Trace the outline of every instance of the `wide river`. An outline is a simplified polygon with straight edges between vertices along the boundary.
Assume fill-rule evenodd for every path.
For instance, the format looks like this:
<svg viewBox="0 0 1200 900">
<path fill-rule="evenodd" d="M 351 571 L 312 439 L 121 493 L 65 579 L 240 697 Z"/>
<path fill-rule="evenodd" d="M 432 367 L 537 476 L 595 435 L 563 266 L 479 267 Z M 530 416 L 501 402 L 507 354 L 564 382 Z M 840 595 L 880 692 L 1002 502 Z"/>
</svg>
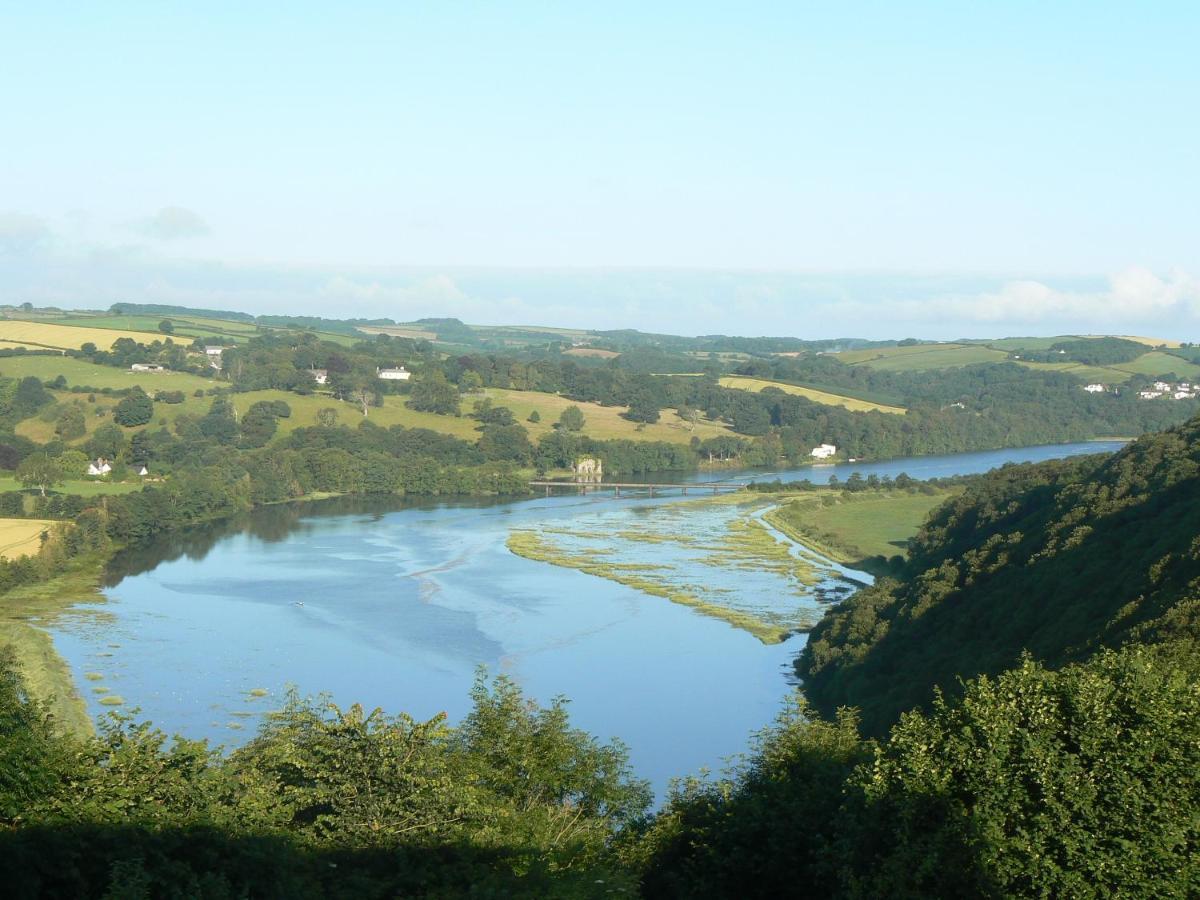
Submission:
<svg viewBox="0 0 1200 900">
<path fill-rule="evenodd" d="M 660 798 L 670 777 L 723 767 L 723 760 L 746 749 L 750 735 L 772 721 L 793 684 L 790 662 L 803 646 L 804 634 L 771 646 L 724 622 L 609 580 L 516 556 L 505 545 L 512 530 L 568 528 L 583 520 L 637 535 L 638 516 L 675 514 L 679 498 L 613 500 L 610 493 L 499 502 L 439 503 L 329 501 L 260 510 L 244 518 L 172 536 L 113 560 L 102 603 L 77 607 L 48 626 L 94 716 L 117 708 L 116 697 L 166 731 L 233 745 L 251 737 L 263 712 L 278 707 L 289 684 L 306 694 L 328 693 L 339 706 L 357 702 L 423 718 L 445 711 L 456 721 L 468 710 L 468 691 L 478 667 L 513 677 L 531 697 L 543 702 L 558 694 L 569 698 L 573 724 L 605 739 L 617 736 L 629 746 L 636 772 L 650 780 Z M 846 477 L 854 471 L 925 478 L 980 472 L 1004 464 L 1115 450 L 1119 443 L 1088 443 L 808 468 L 786 472 L 726 472 L 697 474 L 696 481 Z M 773 588 L 750 573 L 730 572 L 719 588 L 736 602 L 759 603 Z M 647 542 L 639 551 L 653 560 L 656 546 Z"/>
</svg>

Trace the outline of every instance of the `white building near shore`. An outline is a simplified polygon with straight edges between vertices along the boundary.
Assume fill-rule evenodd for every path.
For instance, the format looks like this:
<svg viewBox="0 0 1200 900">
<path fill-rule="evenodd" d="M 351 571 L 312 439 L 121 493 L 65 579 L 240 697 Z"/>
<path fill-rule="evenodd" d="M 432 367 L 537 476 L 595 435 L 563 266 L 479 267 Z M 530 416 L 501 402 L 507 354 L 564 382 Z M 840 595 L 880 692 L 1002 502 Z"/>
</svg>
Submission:
<svg viewBox="0 0 1200 900">
<path fill-rule="evenodd" d="M 836 445 L 823 443 L 811 450 L 811 456 L 816 459 L 827 459 L 833 457 L 837 451 Z"/>
</svg>

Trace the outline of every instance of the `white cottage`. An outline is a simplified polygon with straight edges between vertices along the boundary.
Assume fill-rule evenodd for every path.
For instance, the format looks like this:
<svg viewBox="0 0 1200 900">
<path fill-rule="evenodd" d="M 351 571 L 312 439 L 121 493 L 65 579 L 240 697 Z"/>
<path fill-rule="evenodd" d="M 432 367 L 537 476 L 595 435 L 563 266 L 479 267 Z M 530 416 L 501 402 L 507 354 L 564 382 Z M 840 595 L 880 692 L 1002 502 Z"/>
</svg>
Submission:
<svg viewBox="0 0 1200 900">
<path fill-rule="evenodd" d="M 311 375 L 315 382 L 320 385 L 326 385 L 328 381 L 328 371 L 325 369 L 311 369 Z"/>
<path fill-rule="evenodd" d="M 397 368 L 389 368 L 377 369 L 377 378 L 384 380 L 393 380 L 406 381 L 410 379 L 411 374 L 405 367 L 401 366 Z"/>
<path fill-rule="evenodd" d="M 811 456 L 816 459 L 827 459 L 833 457 L 837 451 L 836 445 L 823 443 L 811 450 Z"/>
<path fill-rule="evenodd" d="M 92 476 L 102 476 L 110 473 L 112 468 L 109 462 L 103 458 L 99 458 L 89 464 L 87 471 L 87 475 Z"/>
<path fill-rule="evenodd" d="M 1099 393 L 1105 391 L 1105 385 L 1098 383 L 1092 383 L 1084 386 L 1084 390 L 1090 393 Z"/>
<path fill-rule="evenodd" d="M 166 371 L 164 366 L 156 364 L 138 363 L 131 364 L 131 371 L 140 372 L 145 372 L 160 373 Z"/>
</svg>

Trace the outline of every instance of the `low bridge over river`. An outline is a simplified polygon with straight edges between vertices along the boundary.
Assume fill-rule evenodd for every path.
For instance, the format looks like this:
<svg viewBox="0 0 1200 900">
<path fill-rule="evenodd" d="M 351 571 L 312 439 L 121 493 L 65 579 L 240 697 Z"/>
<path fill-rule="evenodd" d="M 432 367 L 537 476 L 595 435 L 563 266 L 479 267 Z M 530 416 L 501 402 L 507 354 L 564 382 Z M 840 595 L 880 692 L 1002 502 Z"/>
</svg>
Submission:
<svg viewBox="0 0 1200 900">
<path fill-rule="evenodd" d="M 689 491 L 717 493 L 723 491 L 736 491 L 745 487 L 745 483 L 731 482 L 656 483 L 587 482 L 561 481 L 530 481 L 530 488 L 544 488 L 546 496 L 550 496 L 553 489 L 570 489 L 584 493 L 613 490 L 616 497 L 620 497 L 623 490 L 627 492 L 648 492 L 651 498 L 665 491 L 681 491 L 685 496 Z"/>
</svg>

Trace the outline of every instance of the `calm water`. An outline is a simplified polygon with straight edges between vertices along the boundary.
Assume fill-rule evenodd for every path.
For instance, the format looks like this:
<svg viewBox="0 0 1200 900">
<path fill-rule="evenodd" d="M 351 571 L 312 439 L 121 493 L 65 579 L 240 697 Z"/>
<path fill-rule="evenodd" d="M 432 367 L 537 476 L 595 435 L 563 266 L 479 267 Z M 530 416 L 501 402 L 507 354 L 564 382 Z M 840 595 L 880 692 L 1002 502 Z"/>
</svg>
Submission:
<svg viewBox="0 0 1200 900">
<path fill-rule="evenodd" d="M 94 715 L 105 713 L 97 688 L 119 696 L 165 730 L 233 745 L 251 736 L 262 713 L 278 706 L 289 683 L 304 693 L 327 692 L 340 706 L 355 702 L 426 718 L 444 710 L 456 721 L 468 709 L 467 692 L 478 666 L 514 677 L 528 694 L 544 702 L 559 693 L 570 698 L 573 723 L 603 738 L 618 737 L 629 745 L 635 767 L 661 794 L 669 777 L 721 766 L 723 759 L 746 748 L 748 735 L 771 721 L 789 689 L 790 662 L 803 646 L 802 634 L 772 647 L 729 625 L 613 582 L 514 556 L 504 545 L 510 529 L 568 526 L 583 517 L 603 522 L 619 502 L 634 527 L 640 510 L 674 501 L 588 495 L 509 502 L 424 505 L 336 501 L 262 510 L 244 519 L 179 535 L 114 560 L 104 604 L 61 617 L 51 627 L 57 648 L 73 669 Z M 1113 450 L 1120 444 L 1090 443 L 818 468 L 779 473 L 722 473 L 721 478 L 843 478 L 852 471 L 921 477 L 977 472 L 1005 463 Z"/>
</svg>

